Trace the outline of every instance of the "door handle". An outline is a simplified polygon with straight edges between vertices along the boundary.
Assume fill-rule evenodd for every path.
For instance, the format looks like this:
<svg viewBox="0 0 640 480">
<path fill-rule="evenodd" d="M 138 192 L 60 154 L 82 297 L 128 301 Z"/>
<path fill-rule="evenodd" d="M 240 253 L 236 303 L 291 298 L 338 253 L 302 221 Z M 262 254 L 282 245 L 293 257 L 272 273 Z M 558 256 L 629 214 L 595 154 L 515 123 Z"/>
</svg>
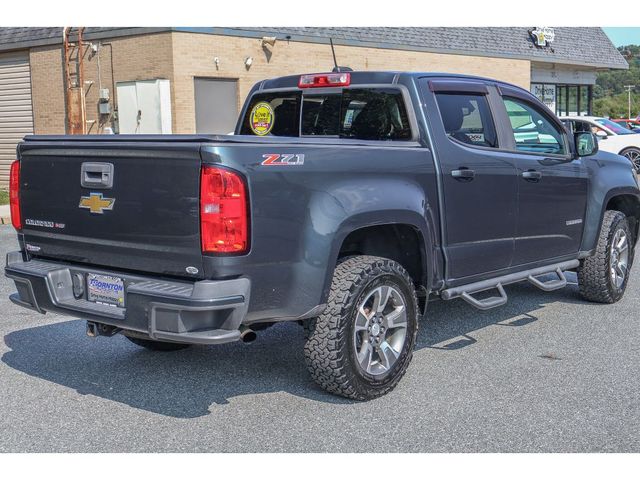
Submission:
<svg viewBox="0 0 640 480">
<path fill-rule="evenodd" d="M 472 181 L 475 176 L 474 170 L 469 169 L 465 167 L 460 167 L 459 169 L 451 171 L 451 176 L 457 180 L 466 181 Z"/>
<path fill-rule="evenodd" d="M 539 182 L 542 177 L 542 173 L 538 171 L 534 170 L 530 170 L 522 172 L 521 176 L 526 180 L 532 182 Z"/>
</svg>

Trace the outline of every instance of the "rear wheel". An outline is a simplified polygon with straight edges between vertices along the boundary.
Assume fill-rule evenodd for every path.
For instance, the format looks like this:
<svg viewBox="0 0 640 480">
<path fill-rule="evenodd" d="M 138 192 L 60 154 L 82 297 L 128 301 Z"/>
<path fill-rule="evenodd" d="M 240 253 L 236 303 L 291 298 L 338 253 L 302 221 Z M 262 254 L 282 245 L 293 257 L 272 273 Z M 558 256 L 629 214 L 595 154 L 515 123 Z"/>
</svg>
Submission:
<svg viewBox="0 0 640 480">
<path fill-rule="evenodd" d="M 165 342 L 142 338 L 125 335 L 128 340 L 137 345 L 153 351 L 176 351 L 185 349 L 191 346 L 190 344 L 179 343 L 169 342 Z"/>
<path fill-rule="evenodd" d="M 367 400 L 383 395 L 395 387 L 406 371 L 411 360 L 416 336 L 418 321 L 417 299 L 412 280 L 402 266 L 391 260 L 369 256 L 355 256 L 343 261 L 335 269 L 327 307 L 322 315 L 307 323 L 308 337 L 305 347 L 305 359 L 311 375 L 320 386 L 329 392 L 357 400 Z"/>
<path fill-rule="evenodd" d="M 628 281 L 630 268 L 633 261 L 633 239 L 626 216 L 622 212 L 610 210 L 605 212 L 595 254 L 583 260 L 578 270 L 578 280 L 580 292 L 585 299 L 601 303 L 614 303 L 621 299 L 626 289 Z"/>
<path fill-rule="evenodd" d="M 633 164 L 636 172 L 640 172 L 640 149 L 634 148 L 628 148 L 619 153 L 628 158 Z"/>
</svg>

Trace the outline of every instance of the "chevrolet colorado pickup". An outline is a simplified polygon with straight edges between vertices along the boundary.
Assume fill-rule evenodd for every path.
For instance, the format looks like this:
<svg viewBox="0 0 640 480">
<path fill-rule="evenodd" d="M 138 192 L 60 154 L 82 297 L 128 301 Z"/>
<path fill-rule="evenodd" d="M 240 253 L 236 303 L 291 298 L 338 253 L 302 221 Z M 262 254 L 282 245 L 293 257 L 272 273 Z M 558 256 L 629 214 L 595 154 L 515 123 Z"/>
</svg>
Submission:
<svg viewBox="0 0 640 480">
<path fill-rule="evenodd" d="M 89 336 L 123 334 L 135 344 L 154 350 L 176 350 L 192 344 L 211 344 L 254 339 L 255 331 L 279 321 L 297 321 L 305 326 L 305 359 L 311 375 L 324 390 L 363 401 L 387 393 L 399 382 L 411 361 L 419 320 L 425 316 L 429 298 L 460 299 L 481 310 L 507 303 L 505 285 L 525 280 L 546 292 L 566 286 L 565 271 L 576 271 L 581 294 L 589 301 L 612 303 L 622 298 L 629 278 L 640 219 L 640 191 L 629 161 L 617 155 L 599 151 L 592 132 L 572 132 L 528 91 L 499 81 L 462 75 L 390 72 L 338 72 L 277 78 L 260 82 L 250 91 L 233 135 L 29 136 L 18 147 L 18 159 L 11 167 L 10 209 L 21 249 L 7 255 L 5 274 L 16 282 L 12 302 L 41 313 L 56 312 L 86 319 Z"/>
</svg>

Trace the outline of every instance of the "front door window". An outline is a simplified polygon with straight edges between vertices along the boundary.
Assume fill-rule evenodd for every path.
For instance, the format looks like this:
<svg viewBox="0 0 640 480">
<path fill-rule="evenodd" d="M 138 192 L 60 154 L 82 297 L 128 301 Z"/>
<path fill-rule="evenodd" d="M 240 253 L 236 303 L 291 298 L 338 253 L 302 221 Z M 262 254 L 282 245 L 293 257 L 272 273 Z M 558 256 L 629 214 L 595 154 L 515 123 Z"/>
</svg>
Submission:
<svg viewBox="0 0 640 480">
<path fill-rule="evenodd" d="M 510 121 L 512 127 L 517 150 L 531 153 L 564 155 L 568 152 L 564 135 L 556 125 L 544 114 L 542 110 L 528 103 L 516 98 L 503 97 L 504 102 Z"/>
</svg>

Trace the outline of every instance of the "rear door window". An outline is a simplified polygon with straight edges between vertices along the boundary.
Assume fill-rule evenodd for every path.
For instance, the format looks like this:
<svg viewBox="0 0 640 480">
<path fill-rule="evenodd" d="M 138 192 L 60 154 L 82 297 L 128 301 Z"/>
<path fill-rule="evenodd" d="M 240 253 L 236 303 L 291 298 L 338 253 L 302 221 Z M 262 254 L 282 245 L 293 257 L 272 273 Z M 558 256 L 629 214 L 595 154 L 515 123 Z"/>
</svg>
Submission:
<svg viewBox="0 0 640 480">
<path fill-rule="evenodd" d="M 407 111 L 402 93 L 396 88 L 357 89 L 353 88 L 328 93 L 300 92 L 286 94 L 278 93 L 254 95 L 242 123 L 241 134 L 254 135 L 321 137 L 329 137 L 368 140 L 411 140 L 412 132 Z M 268 102 L 271 110 L 265 109 L 264 119 L 271 115 L 272 124 L 265 127 L 259 121 L 262 117 L 262 113 L 252 115 L 253 108 L 261 108 L 261 102 Z M 264 133 L 267 128 L 271 129 Z"/>
<path fill-rule="evenodd" d="M 469 145 L 494 148 L 498 147 L 497 135 L 487 100 L 485 95 L 461 93 L 437 93 L 436 97 L 442 120 L 447 136 L 452 140 Z"/>
</svg>

